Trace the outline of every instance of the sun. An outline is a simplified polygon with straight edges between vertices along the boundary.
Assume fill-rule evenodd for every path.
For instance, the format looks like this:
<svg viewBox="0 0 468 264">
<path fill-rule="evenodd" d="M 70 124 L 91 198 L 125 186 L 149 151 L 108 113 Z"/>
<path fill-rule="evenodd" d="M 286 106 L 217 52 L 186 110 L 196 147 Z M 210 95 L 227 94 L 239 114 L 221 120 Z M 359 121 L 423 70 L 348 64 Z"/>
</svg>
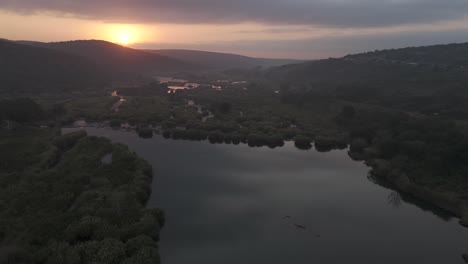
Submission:
<svg viewBox="0 0 468 264">
<path fill-rule="evenodd" d="M 154 36 L 154 29 L 150 30 L 143 25 L 131 24 L 104 24 L 100 29 L 101 38 L 120 45 L 126 46 L 130 46 L 146 41 L 147 39 L 146 37 L 148 32 L 152 32 L 151 35 Z"/>
<path fill-rule="evenodd" d="M 127 45 L 132 43 L 133 42 L 133 38 L 131 34 L 127 31 L 123 31 L 118 33 L 116 38 L 119 43 L 123 45 Z"/>
</svg>

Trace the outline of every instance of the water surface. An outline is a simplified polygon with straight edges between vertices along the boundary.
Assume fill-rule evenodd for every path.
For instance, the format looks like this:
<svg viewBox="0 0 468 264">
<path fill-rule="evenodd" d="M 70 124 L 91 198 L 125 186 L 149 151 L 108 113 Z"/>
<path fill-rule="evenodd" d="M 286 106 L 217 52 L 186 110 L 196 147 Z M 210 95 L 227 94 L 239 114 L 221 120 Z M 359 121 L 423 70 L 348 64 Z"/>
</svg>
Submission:
<svg viewBox="0 0 468 264">
<path fill-rule="evenodd" d="M 401 200 L 398 194 L 375 184 L 367 179 L 368 169 L 364 164 L 352 161 L 344 150 L 325 153 L 297 150 L 288 142 L 285 147 L 272 150 L 267 148 L 250 148 L 245 145 L 213 145 L 206 142 L 174 141 L 161 138 L 139 139 L 135 133 L 99 128 L 85 128 L 90 135 L 105 136 L 116 142 L 124 143 L 152 164 L 154 169 L 153 193 L 148 206 L 164 208 L 167 220 L 161 236 L 160 249 L 163 264 L 236 264 L 247 263 L 336 264 L 345 263 L 368 264 L 449 264 L 464 263 L 461 255 L 468 251 L 468 230 L 457 223 L 457 219 L 444 219 Z"/>
</svg>

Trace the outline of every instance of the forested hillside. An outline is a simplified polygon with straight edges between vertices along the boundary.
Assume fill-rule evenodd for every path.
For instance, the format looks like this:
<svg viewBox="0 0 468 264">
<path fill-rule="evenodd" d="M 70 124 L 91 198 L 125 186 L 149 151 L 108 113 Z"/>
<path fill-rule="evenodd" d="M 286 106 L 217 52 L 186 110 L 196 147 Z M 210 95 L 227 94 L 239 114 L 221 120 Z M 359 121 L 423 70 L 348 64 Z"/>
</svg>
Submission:
<svg viewBox="0 0 468 264">
<path fill-rule="evenodd" d="M 468 98 L 468 91 L 466 85 L 468 81 L 468 44 L 445 45 L 391 50 L 379 51 L 347 56 L 336 59 L 328 59 L 300 64 L 283 66 L 273 69 L 266 74 L 266 78 L 280 82 L 285 97 L 299 97 L 304 101 L 320 94 L 357 102 L 367 103 L 396 108 L 401 110 L 429 114 L 445 115 L 452 118 L 463 119 L 468 118 L 468 109 L 465 103 Z"/>
<path fill-rule="evenodd" d="M 64 92 L 64 91 L 94 89 L 104 86 L 109 81 L 108 72 L 98 67 L 93 63 L 81 57 L 53 50 L 37 47 L 23 45 L 4 40 L 0 40 L 0 92 L 12 95 L 16 93 L 25 92 L 33 93 Z"/>
<path fill-rule="evenodd" d="M 196 66 L 182 61 L 164 56 L 130 48 L 118 45 L 110 42 L 98 40 L 78 40 L 76 41 L 42 43 L 32 42 L 31 44 L 40 46 L 70 54 L 73 54 L 87 59 L 108 70 L 110 70 L 116 74 L 127 74 L 131 73 L 143 75 L 147 74 L 151 76 L 158 73 L 165 73 L 173 71 L 194 70 Z"/>
</svg>

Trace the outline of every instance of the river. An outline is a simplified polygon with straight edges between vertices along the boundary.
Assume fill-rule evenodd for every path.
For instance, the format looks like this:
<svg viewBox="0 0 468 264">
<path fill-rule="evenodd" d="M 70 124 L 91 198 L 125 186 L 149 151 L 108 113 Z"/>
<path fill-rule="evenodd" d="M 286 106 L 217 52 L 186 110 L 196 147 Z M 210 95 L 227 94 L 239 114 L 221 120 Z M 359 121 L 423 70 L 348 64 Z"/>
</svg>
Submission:
<svg viewBox="0 0 468 264">
<path fill-rule="evenodd" d="M 423 210 L 414 204 L 405 202 L 398 194 L 375 184 L 366 178 L 369 170 L 363 163 L 352 161 L 344 150 L 324 153 L 297 150 L 289 141 L 283 148 L 250 148 L 245 145 L 213 145 L 207 142 L 177 141 L 164 139 L 159 136 L 149 139 L 141 139 L 134 133 L 101 128 L 85 128 L 90 135 L 103 136 L 127 145 L 140 156 L 150 162 L 154 169 L 153 193 L 148 206 L 163 208 L 166 213 L 166 225 L 162 230 L 160 249 L 162 264 L 251 264 L 286 264 L 339 264 L 343 263 L 370 264 L 450 264 L 463 263 L 462 254 L 468 252 L 468 230 L 459 225 L 456 218 L 438 216 L 431 210 Z M 67 132 L 74 129 L 63 129 Z"/>
</svg>

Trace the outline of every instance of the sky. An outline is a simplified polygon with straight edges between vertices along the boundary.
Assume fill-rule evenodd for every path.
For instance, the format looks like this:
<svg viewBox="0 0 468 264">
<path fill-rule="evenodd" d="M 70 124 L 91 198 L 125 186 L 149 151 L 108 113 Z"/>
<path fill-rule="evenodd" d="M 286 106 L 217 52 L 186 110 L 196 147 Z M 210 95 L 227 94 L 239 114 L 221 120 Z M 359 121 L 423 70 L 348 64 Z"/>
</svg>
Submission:
<svg viewBox="0 0 468 264">
<path fill-rule="evenodd" d="M 234 53 L 258 57 L 312 59 L 343 56 L 347 54 L 379 49 L 463 42 L 468 42 L 468 0 L 79 0 L 0 0 L 0 38 L 16 40 L 29 40 L 49 42 L 82 39 L 100 39 L 114 42 L 136 48 L 153 49 L 195 49 Z"/>
</svg>

